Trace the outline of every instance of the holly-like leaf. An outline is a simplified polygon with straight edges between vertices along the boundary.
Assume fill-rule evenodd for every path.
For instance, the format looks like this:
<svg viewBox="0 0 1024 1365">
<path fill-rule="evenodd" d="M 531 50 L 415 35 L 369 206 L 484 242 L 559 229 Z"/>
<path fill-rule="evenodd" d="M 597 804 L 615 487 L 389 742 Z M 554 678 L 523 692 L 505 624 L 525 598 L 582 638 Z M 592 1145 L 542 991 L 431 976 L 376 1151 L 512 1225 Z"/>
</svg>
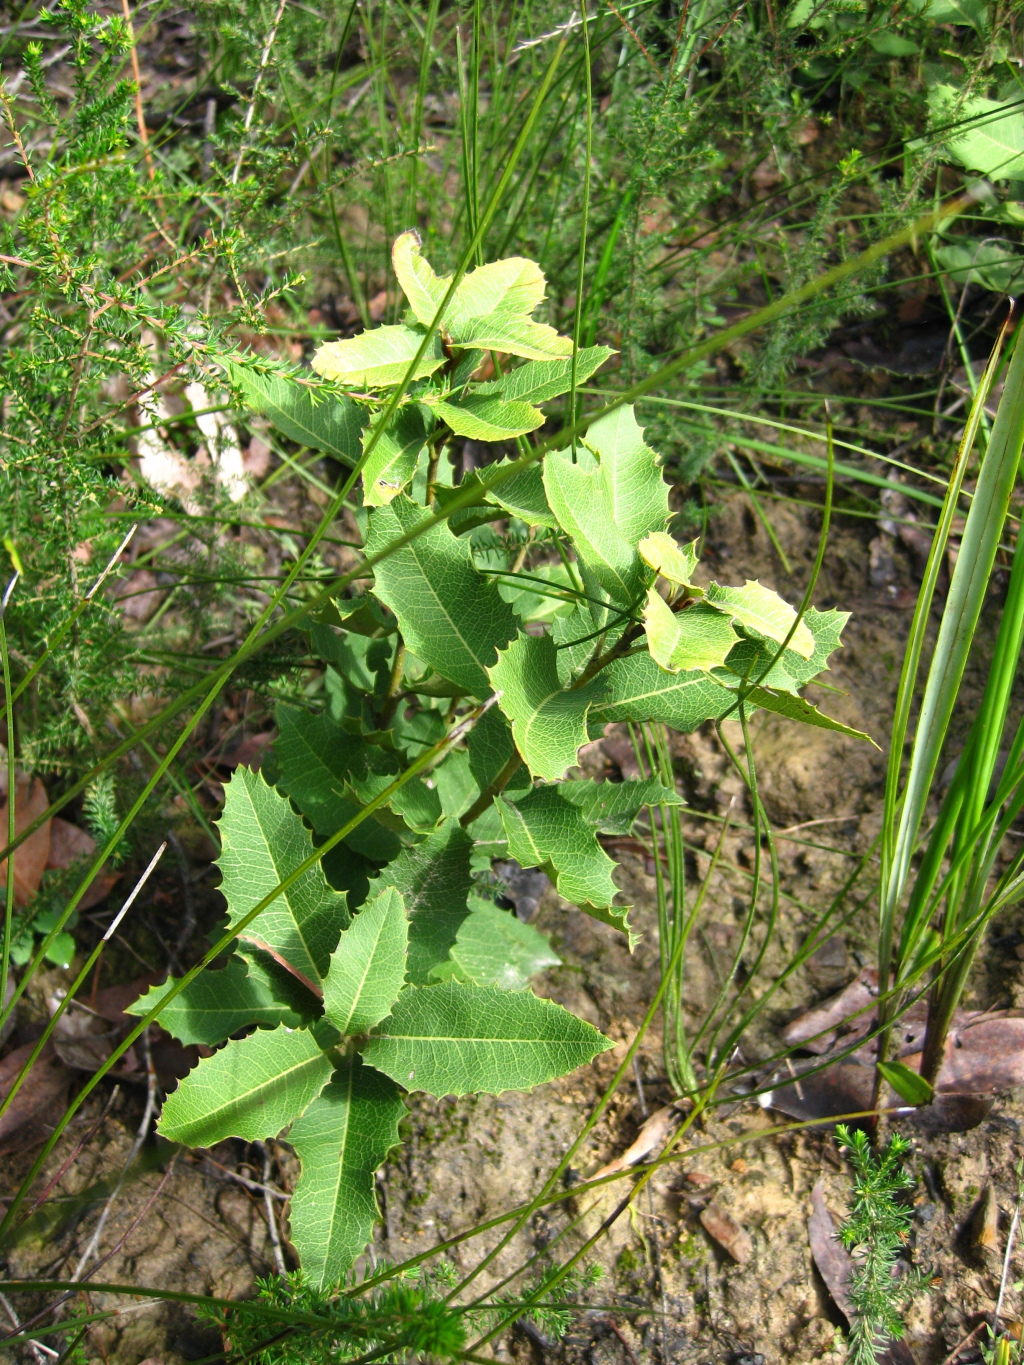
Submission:
<svg viewBox="0 0 1024 1365">
<path fill-rule="evenodd" d="M 616 660 L 600 673 L 607 690 L 591 710 L 593 719 L 605 722 L 638 721 L 661 721 L 682 732 L 691 732 L 705 721 L 722 715 L 732 703 L 733 697 L 727 688 L 702 671 L 668 675 L 648 654 L 641 653 Z"/>
<path fill-rule="evenodd" d="M 375 565 L 376 594 L 397 616 L 404 640 L 411 650 L 446 678 L 464 688 L 470 695 L 484 697 L 490 692 L 486 669 L 495 663 L 497 651 L 516 634 L 515 616 L 490 580 L 474 568 L 469 545 L 452 534 L 445 524 L 438 524 Z M 370 514 L 367 550 L 375 554 L 432 514 L 403 495 Z"/>
<path fill-rule="evenodd" d="M 537 637 L 520 635 L 508 648 L 500 652 L 498 663 L 488 671 L 494 689 L 501 692 L 500 707 L 512 722 L 515 744 L 532 774 L 545 780 L 557 781 L 576 763 L 577 751 L 588 739 L 586 720 L 589 707 L 601 694 L 604 685 L 597 680 L 581 688 L 566 690 L 559 681 L 554 643 L 548 635 Z"/>
<path fill-rule="evenodd" d="M 242 392 L 253 410 L 266 416 L 283 435 L 303 445 L 324 451 L 351 467 L 357 463 L 361 450 L 361 436 L 367 421 L 366 412 L 347 397 L 319 394 L 281 374 L 261 374 L 247 366 L 229 364 L 227 368 L 232 381 Z"/>
<path fill-rule="evenodd" d="M 392 246 L 392 261 L 396 276 L 416 319 L 425 327 L 431 325 L 451 281 L 451 276 L 443 280 L 439 278 L 422 254 L 420 235 L 413 230 L 401 233 Z"/>
<path fill-rule="evenodd" d="M 558 523 L 547 501 L 544 485 L 541 464 L 534 462 L 525 468 L 497 482 L 487 495 L 490 502 L 499 506 L 530 525 L 557 529 Z M 502 471 L 513 462 L 507 459 L 487 469 L 488 485 L 493 477 L 493 471 Z"/>
<path fill-rule="evenodd" d="M 475 392 L 482 394 L 496 394 L 506 399 L 524 401 L 531 404 L 539 404 L 569 392 L 571 387 L 572 356 L 564 359 L 531 361 L 494 380 L 477 386 Z M 576 385 L 583 385 L 614 352 L 610 347 L 597 346 L 578 350 L 576 357 Z"/>
<path fill-rule="evenodd" d="M 829 717 L 821 712 L 811 703 L 804 698 L 786 691 L 777 692 L 764 687 L 752 687 L 746 695 L 746 701 L 754 706 L 818 728 L 834 731 L 855 739 L 864 740 L 878 748 L 879 747 L 870 736 Z"/>
<path fill-rule="evenodd" d="M 344 932 L 331 958 L 330 968 L 324 983 L 324 1009 L 327 1019 L 344 1037 L 363 1033 L 387 1015 L 405 980 L 408 925 L 402 896 L 389 886 L 364 905 Z"/>
<path fill-rule="evenodd" d="M 646 633 L 650 654 L 661 667 L 672 672 L 697 669 L 706 670 L 722 666 L 739 637 L 726 617 L 709 606 L 699 603 L 674 613 L 655 588 L 649 589 L 644 616 Z"/>
<path fill-rule="evenodd" d="M 1003 294 L 1012 294 L 1017 291 L 1024 271 L 1024 257 L 1003 239 L 994 241 L 972 237 L 957 239 L 935 249 L 935 257 L 941 267 L 957 284 L 979 283 L 984 289 Z"/>
<path fill-rule="evenodd" d="M 573 341 L 546 324 L 538 323 L 516 312 L 501 310 L 460 325 L 459 344 L 518 356 L 528 360 L 541 360 L 571 355 Z"/>
<path fill-rule="evenodd" d="M 743 587 L 730 587 L 713 583 L 708 586 L 705 596 L 707 602 L 743 626 L 747 626 L 770 639 L 782 643 L 787 637 L 797 619 L 797 612 L 775 592 L 752 580 L 747 580 Z M 805 620 L 800 620 L 787 647 L 807 659 L 815 652 L 815 640 Z"/>
<path fill-rule="evenodd" d="M 471 394 L 457 400 L 446 401 L 425 395 L 425 400 L 436 414 L 458 435 L 482 442 L 494 442 L 508 440 L 535 430 L 544 424 L 544 415 L 529 403 L 509 401 L 499 397 Z"/>
<path fill-rule="evenodd" d="M 159 1017 L 160 1026 L 185 1045 L 200 1044 L 214 1046 L 249 1025 L 300 1027 L 303 1020 L 289 1005 L 275 998 L 268 977 L 249 967 L 240 957 L 233 957 L 221 971 L 204 970 L 165 1006 Z M 126 1013 L 143 1017 L 177 984 L 175 978 L 169 977 L 163 984 L 152 987 L 124 1009 Z"/>
<path fill-rule="evenodd" d="M 296 803 L 320 836 L 329 837 L 355 817 L 364 803 L 354 799 L 348 785 L 352 778 L 365 774 L 365 761 L 358 738 L 344 730 L 327 714 L 310 712 L 281 704 L 276 711 L 279 734 L 274 746 L 279 771 L 278 784 Z M 396 857 L 402 846 L 396 833 L 372 817 L 361 822 L 345 842 L 358 853 L 376 862 L 386 862 Z"/>
<path fill-rule="evenodd" d="M 954 86 L 936 84 L 929 92 L 928 102 L 935 123 L 943 127 L 952 120 L 958 125 L 945 137 L 950 153 L 965 168 L 999 180 L 1024 178 L 1024 109 L 1019 96 L 1012 101 L 994 100 L 975 95 L 957 104 L 959 93 Z"/>
<path fill-rule="evenodd" d="M 376 388 L 399 384 L 409 374 L 410 381 L 429 376 L 444 364 L 446 358 L 440 337 L 435 333 L 410 375 L 410 366 L 423 342 L 425 332 L 398 325 L 380 327 L 343 340 L 325 343 L 318 348 L 311 361 L 313 369 L 327 378 L 355 388 Z"/>
<path fill-rule="evenodd" d="M 833 609 L 825 612 L 810 608 L 803 618 L 814 640 L 814 649 L 810 657 L 806 659 L 788 647 L 779 659 L 774 658 L 780 651 L 773 641 L 745 638 L 734 647 L 726 661 L 726 667 L 733 674 L 771 688 L 794 691 L 828 669 L 828 660 L 841 643 L 841 634 L 851 614 Z"/>
<path fill-rule="evenodd" d="M 655 532 L 642 539 L 638 548 L 641 557 L 648 566 L 672 583 L 683 586 L 690 586 L 699 560 L 697 552 L 697 539 L 685 546 L 681 546 L 666 532 Z"/>
<path fill-rule="evenodd" d="M 558 788 L 559 794 L 582 812 L 586 821 L 602 833 L 628 836 L 641 810 L 648 806 L 681 806 L 685 804 L 678 793 L 666 787 L 655 779 L 638 779 L 619 782 L 580 780 L 564 782 Z"/>
<path fill-rule="evenodd" d="M 540 1000 L 528 991 L 515 992 L 452 981 L 433 986 L 408 988 L 401 993 L 391 1015 L 375 1031 L 363 1054 L 365 1060 L 409 1090 L 422 1090 L 436 1096 L 527 1090 L 578 1068 L 614 1044 L 591 1026 L 549 1000 Z"/>
<path fill-rule="evenodd" d="M 615 524 L 632 547 L 652 533 L 664 529 L 669 513 L 668 499 L 669 487 L 662 476 L 657 455 L 643 440 L 643 430 L 636 421 L 632 405 L 625 405 L 590 425 L 584 438 L 586 445 L 599 455 L 604 476 L 605 495 Z"/>
<path fill-rule="evenodd" d="M 607 472 L 587 451 L 580 449 L 574 464 L 569 451 L 551 452 L 543 463 L 543 480 L 547 501 L 563 530 L 570 536 L 577 553 L 613 601 L 629 605 L 639 597 L 649 576 L 635 549 L 636 542 L 629 541 L 617 525 L 613 515 Z"/>
<path fill-rule="evenodd" d="M 543 272 L 534 261 L 520 257 L 510 257 L 482 265 L 467 273 L 458 285 L 445 320 L 445 326 L 452 338 L 461 346 L 475 345 L 469 336 L 480 319 L 486 320 L 496 314 L 510 317 L 527 319 L 544 297 L 546 282 Z M 440 281 L 446 287 L 450 282 L 450 277 Z M 486 344 L 480 349 L 491 349 Z"/>
<path fill-rule="evenodd" d="M 595 917 L 627 934 L 631 951 L 638 939 L 628 923 L 628 907 L 615 907 L 613 902 L 617 892 L 611 873 L 616 865 L 597 841 L 597 825 L 589 820 L 581 808 L 565 798 L 557 786 L 537 787 L 513 802 L 500 796 L 495 802 L 508 838 L 508 853 L 525 867 L 540 866 L 549 872 L 560 895 Z"/>
<path fill-rule="evenodd" d="M 410 981 L 417 984 L 426 983 L 433 968 L 447 959 L 462 923 L 468 913 L 467 899 L 471 888 L 470 860 L 474 840 L 460 827 L 457 819 L 449 818 L 420 844 L 406 849 L 382 873 L 382 882 L 400 893 L 409 917 L 407 973 Z"/>
<path fill-rule="evenodd" d="M 450 959 L 467 979 L 477 985 L 495 985 L 507 990 L 522 990 L 535 973 L 561 964 L 547 939 L 529 924 L 522 923 L 514 913 L 499 909 L 490 902 L 477 898 L 460 928 Z"/>
<path fill-rule="evenodd" d="M 375 444 L 363 469 L 364 506 L 380 506 L 388 504 L 413 479 L 420 454 L 427 440 L 429 423 L 426 411 L 420 404 L 408 404 L 399 408 Z M 364 433 L 364 445 L 373 428 Z"/>
<path fill-rule="evenodd" d="M 375 1173 L 399 1141 L 398 1126 L 406 1110 L 395 1082 L 362 1063 L 358 1055 L 347 1056 L 329 1083 L 294 1123 L 287 1138 L 302 1163 L 290 1206 L 291 1233 L 306 1278 L 315 1288 L 328 1289 L 343 1283 L 352 1263 L 365 1249 L 379 1215 L 375 1190 Z"/>
<path fill-rule="evenodd" d="M 217 861 L 222 874 L 221 891 L 228 903 L 228 927 L 232 927 L 313 853 L 312 837 L 287 799 L 267 784 L 261 774 L 239 765 L 226 787 L 224 811 L 219 826 L 223 849 Z M 263 948 L 312 989 L 318 990 L 340 933 L 349 920 L 345 896 L 330 888 L 319 864 L 314 864 L 286 889 L 242 932 L 245 939 Z"/>
<path fill-rule="evenodd" d="M 274 1137 L 305 1109 L 328 1081 L 333 1064 L 309 1030 L 280 1028 L 271 1031 L 259 1030 L 242 1039 L 229 1041 L 220 1051 L 203 1060 L 165 1101 L 158 1129 L 164 1138 L 190 1146 L 210 1146 L 231 1136 L 253 1141 Z"/>
</svg>

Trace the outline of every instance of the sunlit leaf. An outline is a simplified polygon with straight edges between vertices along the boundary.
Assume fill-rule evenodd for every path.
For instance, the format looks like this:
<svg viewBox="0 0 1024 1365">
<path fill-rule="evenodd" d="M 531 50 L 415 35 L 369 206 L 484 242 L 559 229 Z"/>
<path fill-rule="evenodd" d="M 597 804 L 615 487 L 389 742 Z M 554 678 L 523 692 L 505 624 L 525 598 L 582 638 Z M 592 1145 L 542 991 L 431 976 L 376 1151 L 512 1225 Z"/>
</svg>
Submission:
<svg viewBox="0 0 1024 1365">
<path fill-rule="evenodd" d="M 429 375 L 442 366 L 446 358 L 440 338 L 435 333 L 410 375 L 410 367 L 423 341 L 425 333 L 405 326 L 380 326 L 351 338 L 322 344 L 315 353 L 311 363 L 314 370 L 328 378 L 356 388 L 376 388 L 398 384 L 408 376 L 412 381 Z"/>
</svg>

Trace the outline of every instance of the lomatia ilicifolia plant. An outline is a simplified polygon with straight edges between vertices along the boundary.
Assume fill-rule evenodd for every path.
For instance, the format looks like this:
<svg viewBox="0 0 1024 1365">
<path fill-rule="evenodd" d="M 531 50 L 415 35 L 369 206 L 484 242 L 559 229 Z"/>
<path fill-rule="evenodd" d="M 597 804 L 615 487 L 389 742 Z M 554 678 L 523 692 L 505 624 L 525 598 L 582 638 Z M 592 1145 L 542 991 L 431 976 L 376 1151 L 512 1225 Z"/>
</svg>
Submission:
<svg viewBox="0 0 1024 1365">
<path fill-rule="evenodd" d="M 546 280 L 534 262 L 514 257 L 478 267 L 458 280 L 436 277 L 410 232 L 394 243 L 393 264 L 411 309 L 404 322 L 320 346 L 312 364 L 327 386 L 236 355 L 225 362 L 246 399 L 287 433 L 333 452 L 362 474 L 367 591 L 333 600 L 306 620 L 310 649 L 323 663 L 321 705 L 279 705 L 275 749 L 260 773 L 240 767 L 227 787 L 219 864 L 236 951 L 224 967 L 154 988 L 133 1008 L 142 1015 L 162 999 L 161 1023 L 184 1042 L 216 1047 L 166 1100 L 160 1126 L 166 1138 L 193 1145 L 284 1136 L 302 1161 L 291 1209 L 292 1238 L 311 1286 L 338 1285 L 368 1244 L 377 1214 L 373 1176 L 397 1142 L 407 1092 L 444 1096 L 528 1089 L 578 1068 L 613 1045 L 595 1027 L 528 989 L 531 975 L 559 962 L 544 935 L 498 906 L 496 861 L 545 868 L 563 899 L 636 943 L 600 834 L 627 834 L 645 806 L 681 804 L 656 778 L 604 783 L 579 776 L 578 751 L 610 722 L 661 722 L 680 730 L 754 706 L 844 731 L 797 694 L 837 648 L 846 613 L 795 610 L 765 586 L 700 583 L 697 550 L 669 536 L 669 488 L 629 406 L 594 419 L 577 442 L 543 456 L 523 439 L 546 421 L 539 405 L 582 384 L 612 354 L 603 346 L 581 350 L 534 317 Z M 455 488 L 445 450 L 456 436 L 483 442 L 518 441 L 522 456 L 469 472 Z M 490 352 L 494 378 L 477 379 Z"/>
</svg>

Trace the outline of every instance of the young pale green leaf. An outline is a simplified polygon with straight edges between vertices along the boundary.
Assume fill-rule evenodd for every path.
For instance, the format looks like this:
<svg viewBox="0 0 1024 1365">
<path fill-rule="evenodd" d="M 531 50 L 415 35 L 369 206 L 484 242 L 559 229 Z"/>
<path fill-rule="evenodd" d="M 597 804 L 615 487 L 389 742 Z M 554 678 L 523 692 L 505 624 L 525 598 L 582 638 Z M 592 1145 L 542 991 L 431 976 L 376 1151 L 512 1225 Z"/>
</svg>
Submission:
<svg viewBox="0 0 1024 1365">
<path fill-rule="evenodd" d="M 602 588 L 618 603 L 631 604 L 641 595 L 649 576 L 634 547 L 615 523 L 608 481 L 608 471 L 583 449 L 574 464 L 569 451 L 553 452 L 546 457 L 543 467 L 543 482 L 548 504 L 562 528 L 572 539 L 577 554 L 591 570 Z"/>
<path fill-rule="evenodd" d="M 426 327 L 432 323 L 452 278 L 440 279 L 422 255 L 420 235 L 415 231 L 406 231 L 396 238 L 392 248 L 392 261 L 396 276 L 413 312 L 419 323 Z"/>
<path fill-rule="evenodd" d="M 240 1040 L 232 1040 L 212 1056 L 201 1060 L 165 1101 L 158 1129 L 164 1138 L 190 1146 L 210 1146 L 231 1136 L 253 1141 L 276 1137 L 318 1095 L 331 1074 L 333 1064 L 307 1029 L 290 1030 L 283 1027 L 271 1031 L 259 1030 Z"/>
<path fill-rule="evenodd" d="M 650 654 L 661 667 L 672 672 L 700 669 L 705 671 L 722 666 L 739 637 L 726 617 L 709 606 L 699 603 L 674 613 L 655 588 L 649 588 L 644 617 L 646 634 Z"/>
<path fill-rule="evenodd" d="M 508 401 L 499 397 L 471 394 L 457 400 L 447 401 L 424 394 L 424 399 L 439 418 L 445 422 L 455 434 L 481 442 L 494 442 L 508 440 L 535 430 L 544 424 L 544 415 L 529 403 Z"/>
<path fill-rule="evenodd" d="M 503 508 L 512 515 L 518 517 L 529 525 L 558 529 L 558 523 L 547 501 L 540 463 L 534 463 L 521 472 L 502 481 L 487 497 L 490 502 Z M 507 459 L 498 463 L 494 468 L 500 469 L 512 462 Z"/>
<path fill-rule="evenodd" d="M 539 404 L 569 392 L 571 386 L 572 356 L 564 359 L 531 361 L 492 381 L 479 385 L 475 391 L 481 394 L 495 394 L 509 400 L 518 400 L 533 404 Z M 598 346 L 578 350 L 576 357 L 576 385 L 583 385 L 614 352 L 610 347 Z"/>
<path fill-rule="evenodd" d="M 274 746 L 280 787 L 293 799 L 319 835 L 329 837 L 358 814 L 362 802 L 353 797 L 348 785 L 352 776 L 365 774 L 365 761 L 357 737 L 347 732 L 328 714 L 311 712 L 280 704 L 276 712 L 279 734 Z M 356 852 L 377 862 L 386 862 L 397 856 L 402 846 L 396 833 L 373 816 L 357 826 L 347 842 Z"/>
<path fill-rule="evenodd" d="M 917 1106 L 930 1104 L 934 1097 L 934 1088 L 928 1080 L 902 1062 L 877 1063 L 878 1070 L 896 1093 L 910 1104 Z"/>
<path fill-rule="evenodd" d="M 528 318 L 544 297 L 546 282 L 544 274 L 534 261 L 520 257 L 511 257 L 482 265 L 467 273 L 457 286 L 445 324 L 446 330 L 460 346 L 475 345 L 468 335 L 479 320 L 498 313 L 512 317 Z M 439 282 L 446 288 L 450 282 L 449 277 Z"/>
<path fill-rule="evenodd" d="M 283 435 L 304 445 L 323 451 L 354 467 L 360 455 L 363 429 L 368 421 L 365 411 L 346 397 L 318 394 L 284 375 L 259 373 L 248 367 L 229 363 L 227 368 L 232 382 L 240 389 L 253 410 L 266 416 Z"/>
<path fill-rule="evenodd" d="M 865 740 L 875 747 L 879 747 L 869 735 L 848 726 L 823 714 L 811 703 L 802 697 L 786 691 L 779 692 L 763 687 L 752 687 L 747 694 L 746 700 L 751 705 L 815 727 L 836 732 L 858 740 Z"/>
<path fill-rule="evenodd" d="M 557 781 L 575 764 L 578 750 L 588 739 L 586 720 L 589 707 L 601 695 L 603 684 L 597 681 L 575 690 L 564 690 L 558 678 L 555 646 L 549 635 L 534 637 L 521 634 L 507 649 L 500 651 L 497 664 L 488 671 L 494 690 L 501 692 L 500 707 L 512 722 L 515 744 L 532 774 L 545 780 Z"/>
<path fill-rule="evenodd" d="M 628 923 L 628 907 L 614 907 L 613 902 L 617 892 L 611 873 L 616 865 L 597 841 L 597 825 L 587 817 L 583 809 L 565 798 L 557 786 L 537 787 L 513 802 L 500 796 L 495 802 L 508 838 L 508 853 L 525 867 L 540 866 L 548 870 L 560 895 L 602 921 L 627 934 L 631 951 L 638 939 Z"/>
<path fill-rule="evenodd" d="M 486 316 L 474 319 L 461 328 L 458 344 L 518 356 L 528 360 L 542 360 L 570 355 L 572 350 L 572 339 L 559 334 L 554 328 L 513 312 L 499 311 Z"/>
<path fill-rule="evenodd" d="M 467 979 L 477 985 L 495 985 L 507 990 L 522 990 L 536 972 L 561 964 L 546 938 L 530 925 L 521 922 L 514 913 L 499 909 L 490 902 L 478 898 L 473 901 L 471 911 L 460 927 L 450 959 Z"/>
<path fill-rule="evenodd" d="M 743 587 L 732 587 L 711 583 L 706 590 L 705 600 L 732 619 L 779 643 L 785 641 L 798 617 L 796 611 L 775 592 L 752 580 L 747 580 Z M 800 620 L 787 647 L 809 660 L 815 650 L 815 639 L 805 621 Z"/>
<path fill-rule="evenodd" d="M 420 454 L 425 445 L 431 423 L 425 409 L 420 404 L 408 404 L 399 408 L 372 449 L 363 470 L 364 506 L 386 506 L 413 479 Z M 364 446 L 369 433 L 371 428 L 364 435 Z"/>
<path fill-rule="evenodd" d="M 390 1017 L 377 1028 L 363 1054 L 366 1061 L 410 1090 L 422 1090 L 436 1096 L 526 1090 L 576 1069 L 614 1044 L 591 1026 L 549 1000 L 540 1000 L 528 991 L 515 992 L 451 981 L 429 987 L 409 987 L 401 993 Z"/>
<path fill-rule="evenodd" d="M 703 671 L 667 675 L 648 654 L 641 653 L 616 660 L 600 673 L 607 690 L 594 706 L 590 715 L 599 722 L 646 721 L 663 722 L 682 732 L 690 732 L 707 720 L 720 716 L 732 705 L 734 698 L 727 688 Z"/>
<path fill-rule="evenodd" d="M 288 1004 L 275 999 L 269 980 L 256 971 L 251 971 L 240 957 L 232 957 L 221 971 L 204 970 L 165 1006 L 160 1016 L 160 1025 L 169 1033 L 185 1045 L 201 1044 L 211 1046 L 222 1042 L 238 1031 L 254 1024 L 266 1027 L 281 1025 L 294 1029 L 301 1026 L 303 1020 Z M 125 1007 L 125 1013 L 142 1017 L 159 1002 L 177 982 L 169 976 L 161 985 L 151 987 L 137 1000 Z"/>
<path fill-rule="evenodd" d="M 444 677 L 466 689 L 470 695 L 484 697 L 491 691 L 486 670 L 494 664 L 498 650 L 516 634 L 516 619 L 509 605 L 502 600 L 494 583 L 474 568 L 469 545 L 453 535 L 446 525 L 440 523 L 375 565 L 375 593 L 397 616 L 404 640 L 411 650 Z M 403 495 L 370 514 L 367 550 L 375 554 L 432 515 Z"/>
<path fill-rule="evenodd" d="M 642 429 L 636 421 L 632 404 L 619 408 L 591 424 L 584 438 L 586 445 L 598 454 L 604 474 L 604 490 L 613 520 L 630 545 L 634 546 L 653 533 L 664 529 L 669 515 L 669 486 L 663 478 L 656 453 L 644 442 Z"/>
<path fill-rule="evenodd" d="M 327 1019 L 344 1037 L 364 1033 L 388 1014 L 405 980 L 408 925 L 402 897 L 394 888 L 388 887 L 364 905 L 344 932 L 331 958 L 330 968 L 324 983 L 324 1008 Z"/>
<path fill-rule="evenodd" d="M 699 562 L 697 551 L 697 540 L 686 546 L 681 546 L 666 532 L 655 532 L 642 539 L 638 548 L 640 556 L 648 566 L 672 583 L 688 587 L 692 585 L 694 573 Z"/>
<path fill-rule="evenodd" d="M 685 804 L 679 795 L 652 778 L 618 782 L 583 780 L 574 780 L 561 783 L 558 789 L 561 796 L 582 811 L 586 821 L 602 833 L 628 835 L 642 808 L 649 806 L 681 806 Z"/>
<path fill-rule="evenodd" d="M 287 799 L 267 784 L 262 775 L 240 765 L 226 787 L 224 811 L 219 826 L 223 849 L 217 861 L 222 874 L 221 891 L 228 903 L 228 927 L 233 926 L 313 852 L 312 837 Z M 344 894 L 333 891 L 318 864 L 313 865 L 284 891 L 243 932 L 245 939 L 264 949 L 316 992 L 327 970 L 329 959 L 349 918 Z"/>
<path fill-rule="evenodd" d="M 1012 101 L 987 99 L 979 95 L 970 97 L 958 105 L 959 92 L 953 86 L 939 84 L 929 91 L 928 102 L 934 121 L 942 126 L 953 118 L 958 125 L 967 125 L 950 133 L 945 139 L 951 155 L 966 168 L 998 180 L 1024 178 L 1024 109 L 1018 93 Z"/>
<path fill-rule="evenodd" d="M 329 1083 L 292 1126 L 287 1138 L 302 1163 L 290 1206 L 290 1230 L 307 1281 L 324 1290 L 343 1284 L 353 1261 L 367 1249 L 378 1214 L 374 1175 L 399 1140 L 398 1126 L 406 1110 L 395 1082 L 363 1064 L 358 1055 L 347 1056 Z"/>
<path fill-rule="evenodd" d="M 377 388 L 398 384 L 405 378 L 426 334 L 419 330 L 398 325 L 380 327 L 343 340 L 325 343 L 318 348 L 311 362 L 313 369 L 327 378 L 357 388 Z M 409 378 L 414 380 L 428 376 L 441 367 L 446 358 L 440 338 L 435 333 Z"/>
<path fill-rule="evenodd" d="M 409 917 L 407 975 L 413 984 L 424 984 L 434 968 L 448 958 L 460 927 L 468 912 L 467 900 L 471 885 L 470 858 L 474 841 L 460 826 L 457 819 L 449 818 L 420 844 L 408 848 L 383 871 L 381 879 L 384 884 L 395 888 L 402 898 Z"/>
</svg>

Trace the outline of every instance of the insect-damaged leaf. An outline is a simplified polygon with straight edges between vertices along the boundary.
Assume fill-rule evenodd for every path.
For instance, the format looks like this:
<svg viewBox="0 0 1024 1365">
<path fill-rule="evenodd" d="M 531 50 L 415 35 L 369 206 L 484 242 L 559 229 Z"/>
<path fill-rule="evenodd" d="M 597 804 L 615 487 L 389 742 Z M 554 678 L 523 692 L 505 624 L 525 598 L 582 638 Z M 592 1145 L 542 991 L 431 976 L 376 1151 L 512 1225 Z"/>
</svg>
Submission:
<svg viewBox="0 0 1024 1365">
<path fill-rule="evenodd" d="M 492 684 L 501 694 L 500 707 L 512 722 L 514 738 L 520 753 L 532 773 L 545 780 L 558 780 L 575 764 L 578 750 L 587 740 L 586 720 L 588 708 L 603 692 L 603 683 L 597 681 L 576 689 L 564 689 L 559 680 L 554 642 L 546 635 L 537 637 L 520 635 L 508 648 L 500 652 L 498 663 L 489 670 Z"/>
<path fill-rule="evenodd" d="M 617 892 L 611 874 L 616 865 L 597 840 L 598 823 L 586 813 L 584 807 L 569 801 L 554 785 L 536 788 L 514 801 L 498 798 L 496 802 L 508 840 L 509 854 L 525 867 L 540 866 L 549 871 L 560 895 L 596 918 L 627 934 L 631 951 L 638 939 L 628 922 L 629 908 L 612 905 Z"/>
<path fill-rule="evenodd" d="M 375 565 L 375 592 L 396 614 L 404 640 L 411 650 L 443 676 L 475 696 L 485 696 L 491 691 L 486 670 L 495 663 L 497 651 L 516 634 L 516 620 L 511 608 L 501 597 L 494 583 L 474 568 L 469 545 L 440 523 Z M 373 555 L 432 515 L 402 494 L 389 505 L 370 514 L 367 550 Z"/>
<path fill-rule="evenodd" d="M 287 1138 L 301 1161 L 302 1170 L 291 1200 L 290 1215 L 291 1234 L 308 1281 L 321 1289 L 342 1283 L 352 1263 L 365 1249 L 378 1216 L 374 1174 L 399 1139 L 398 1126 L 406 1110 L 397 1087 L 392 1080 L 362 1063 L 358 1055 L 347 1056 L 329 1083 L 292 1126 Z"/>
<path fill-rule="evenodd" d="M 410 1090 L 423 1090 L 436 1096 L 524 1090 L 570 1072 L 614 1045 L 594 1028 L 551 1001 L 540 999 L 528 991 L 516 992 L 452 981 L 433 986 L 405 988 L 390 1015 L 375 1031 L 363 1054 L 366 1061 Z"/>
</svg>

